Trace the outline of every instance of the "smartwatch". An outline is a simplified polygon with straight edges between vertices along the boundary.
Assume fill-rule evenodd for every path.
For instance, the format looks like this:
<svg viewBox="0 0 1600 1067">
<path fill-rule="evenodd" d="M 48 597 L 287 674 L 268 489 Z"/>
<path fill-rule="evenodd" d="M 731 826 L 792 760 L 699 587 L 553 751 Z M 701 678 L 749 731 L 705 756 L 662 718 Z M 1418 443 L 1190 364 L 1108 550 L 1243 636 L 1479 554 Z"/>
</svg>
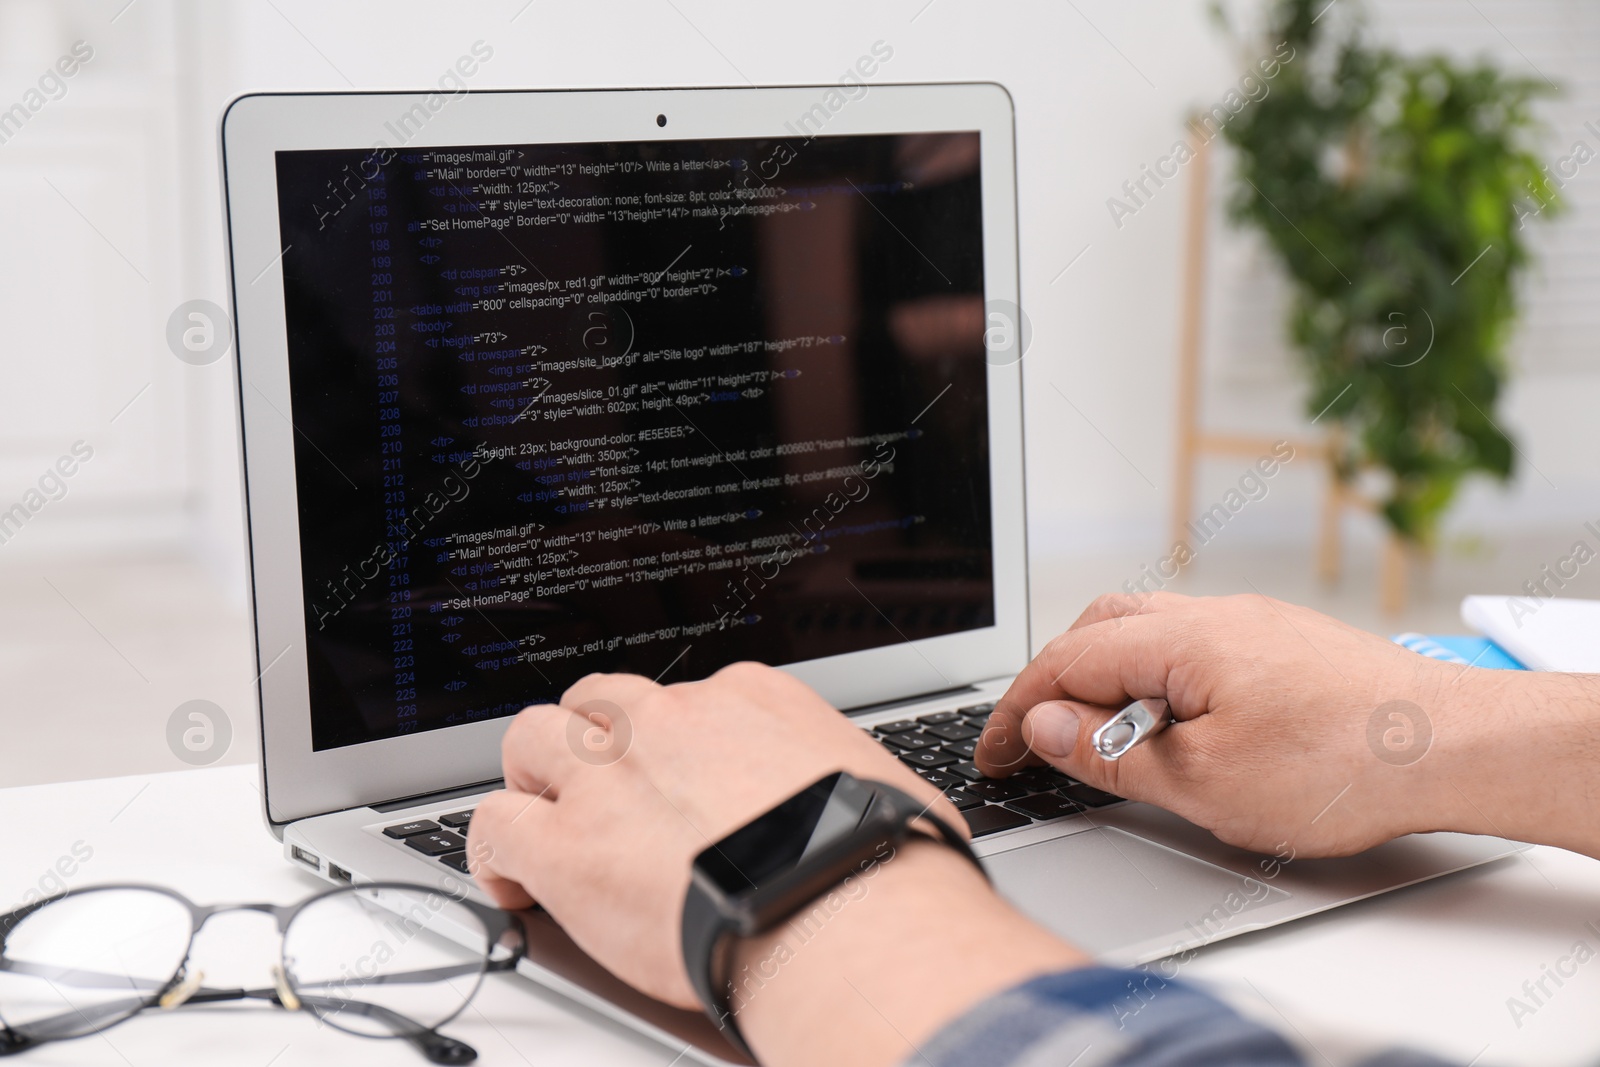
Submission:
<svg viewBox="0 0 1600 1067">
<path fill-rule="evenodd" d="M 682 915 L 682 943 L 687 973 L 710 1018 L 730 1045 L 755 1060 L 735 1022 L 729 995 L 734 985 L 723 964 L 729 936 L 747 937 L 770 930 L 851 876 L 863 873 L 887 858 L 884 850 L 916 835 L 945 843 L 984 871 L 964 837 L 943 820 L 927 812 L 928 806 L 893 786 L 836 771 L 701 852 L 694 861 Z"/>
</svg>

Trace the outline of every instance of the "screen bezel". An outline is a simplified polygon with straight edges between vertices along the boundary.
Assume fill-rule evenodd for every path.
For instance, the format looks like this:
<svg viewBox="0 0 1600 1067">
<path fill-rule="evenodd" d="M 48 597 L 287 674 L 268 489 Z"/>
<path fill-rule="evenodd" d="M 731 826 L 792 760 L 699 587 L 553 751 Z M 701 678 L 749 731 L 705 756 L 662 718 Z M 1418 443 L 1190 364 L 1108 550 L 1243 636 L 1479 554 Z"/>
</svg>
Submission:
<svg viewBox="0 0 1600 1067">
<path fill-rule="evenodd" d="M 318 751 L 312 749 L 299 527 L 282 275 L 275 153 L 282 150 L 364 148 L 394 140 L 384 124 L 441 93 L 248 94 L 233 101 L 222 116 L 221 136 L 235 331 L 235 386 L 240 407 L 241 468 L 251 572 L 264 802 L 271 824 L 494 780 L 501 775 L 500 742 L 510 717 Z M 995 626 L 783 666 L 840 708 L 851 708 L 972 684 L 1016 673 L 1029 657 L 1020 362 L 987 367 Z M 790 137 L 792 123 L 840 86 L 798 88 L 472 91 L 446 98 L 404 147 Z M 986 299 L 1019 304 L 1013 111 L 1010 95 L 998 84 L 872 85 L 831 114 L 821 135 L 979 131 Z"/>
</svg>

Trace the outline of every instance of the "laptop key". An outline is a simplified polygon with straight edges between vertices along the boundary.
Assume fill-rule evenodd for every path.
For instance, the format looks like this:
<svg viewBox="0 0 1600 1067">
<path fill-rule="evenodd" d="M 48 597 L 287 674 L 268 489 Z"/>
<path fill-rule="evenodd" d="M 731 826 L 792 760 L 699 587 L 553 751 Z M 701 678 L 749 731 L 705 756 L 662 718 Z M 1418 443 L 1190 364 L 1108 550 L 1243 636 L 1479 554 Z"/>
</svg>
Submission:
<svg viewBox="0 0 1600 1067">
<path fill-rule="evenodd" d="M 921 733 L 900 733 L 884 740 L 905 750 L 917 750 L 936 747 L 940 744 L 940 739 Z"/>
<path fill-rule="evenodd" d="M 920 750 L 902 753 L 900 757 L 902 761 L 916 769 L 938 769 L 957 762 L 955 757 L 932 747 Z"/>
<path fill-rule="evenodd" d="M 982 703 L 960 707 L 957 711 L 962 715 L 971 717 L 974 716 L 985 716 L 992 712 L 995 706 L 995 702 L 991 701 Z"/>
<path fill-rule="evenodd" d="M 967 791 L 988 801 L 999 802 L 1019 799 L 1029 794 L 1027 789 L 1004 780 L 983 779 L 970 782 L 964 787 Z"/>
<path fill-rule="evenodd" d="M 439 823 L 430 820 L 422 819 L 383 828 L 384 835 L 394 839 L 404 839 L 415 835 L 432 832 L 440 829 Z"/>
<path fill-rule="evenodd" d="M 469 873 L 465 851 L 453 851 L 438 856 L 440 862 L 464 874 Z"/>
<path fill-rule="evenodd" d="M 448 831 L 438 831 L 404 838 L 406 845 L 426 855 L 437 856 L 454 851 L 465 851 L 466 840 L 459 835 Z"/>
<path fill-rule="evenodd" d="M 1062 784 L 1056 774 L 1040 768 L 1027 768 L 1010 776 L 1006 780 L 1020 786 L 1027 788 L 1030 792 L 1041 793 L 1059 788 Z"/>
<path fill-rule="evenodd" d="M 950 775 L 941 770 L 925 769 L 917 772 L 921 777 L 941 790 L 946 790 L 963 785 L 965 780 Z"/>
<path fill-rule="evenodd" d="M 1040 821 L 1056 819 L 1083 812 L 1083 807 L 1071 800 L 1056 794 L 1040 793 L 1026 798 L 1009 802 L 1004 806 Z"/>
<path fill-rule="evenodd" d="M 967 740 L 956 743 L 943 745 L 944 750 L 961 758 L 968 761 L 972 760 L 975 754 L 977 740 Z"/>
<path fill-rule="evenodd" d="M 982 798 L 960 789 L 947 791 L 946 796 L 960 811 L 964 811 L 981 806 L 986 803 Z"/>
<path fill-rule="evenodd" d="M 911 720 L 897 720 L 872 727 L 873 732 L 886 735 L 917 729 L 917 723 Z"/>
<path fill-rule="evenodd" d="M 468 828 L 473 814 L 471 810 L 441 816 L 438 821 L 445 827 L 453 830 L 464 831 Z"/>
<path fill-rule="evenodd" d="M 981 731 L 962 722 L 953 722 L 929 726 L 924 732 L 948 742 L 959 742 L 976 738 L 980 735 Z"/>
<path fill-rule="evenodd" d="M 1031 824 L 1031 820 L 1026 816 L 995 805 L 982 806 L 961 812 L 974 838 Z"/>
<path fill-rule="evenodd" d="M 982 771 L 977 768 L 976 764 L 968 760 L 953 765 L 945 768 L 946 772 L 968 781 L 982 780 L 986 778 Z"/>
<path fill-rule="evenodd" d="M 955 711 L 945 711 L 924 715 L 918 717 L 917 721 L 925 726 L 939 725 L 960 721 L 960 714 Z"/>
<path fill-rule="evenodd" d="M 1120 802 L 1125 799 L 1084 784 L 1080 783 L 1059 788 L 1058 792 L 1064 796 L 1087 807 L 1101 807 Z"/>
</svg>

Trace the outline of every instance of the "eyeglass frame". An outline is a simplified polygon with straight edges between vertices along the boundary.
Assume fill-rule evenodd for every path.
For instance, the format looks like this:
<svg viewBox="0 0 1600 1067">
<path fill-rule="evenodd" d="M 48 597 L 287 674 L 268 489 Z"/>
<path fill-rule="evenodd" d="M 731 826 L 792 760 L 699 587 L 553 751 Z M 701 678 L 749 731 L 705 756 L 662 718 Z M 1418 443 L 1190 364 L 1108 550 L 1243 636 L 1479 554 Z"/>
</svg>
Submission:
<svg viewBox="0 0 1600 1067">
<path fill-rule="evenodd" d="M 199 905 L 177 890 L 148 883 L 111 883 L 73 888 L 0 914 L 0 973 L 24 974 L 6 954 L 6 941 L 23 921 L 50 905 L 74 897 L 115 890 L 151 892 L 177 902 L 187 910 L 192 925 L 174 973 L 138 1005 L 114 1020 L 65 1037 L 33 1037 L 13 1029 L 0 1015 L 0 1058 L 46 1044 L 101 1033 L 126 1021 L 155 1006 L 171 1010 L 184 1005 L 248 999 L 268 1000 L 284 1010 L 305 1010 L 344 1033 L 381 1040 L 404 1039 L 418 1048 L 432 1063 L 459 1064 L 471 1062 L 477 1055 L 472 1046 L 438 1033 L 438 1029 L 457 1018 L 476 995 L 486 974 L 513 970 L 525 956 L 528 948 L 525 932 L 515 914 L 423 884 L 397 881 L 375 881 L 336 886 L 310 895 L 293 904 L 253 903 Z M 390 890 L 442 896 L 467 909 L 484 925 L 487 940 L 475 989 L 450 1015 L 427 1027 L 381 1005 L 343 1000 L 339 1011 L 353 1003 L 372 1010 L 361 1014 L 393 1016 L 384 1023 L 405 1022 L 411 1029 L 387 1035 L 362 1033 L 340 1025 L 314 1004 L 326 997 L 298 993 L 287 967 L 285 935 L 295 917 L 310 906 L 336 896 L 372 890 Z M 274 917 L 280 940 L 275 970 L 276 986 L 256 989 L 210 989 L 197 984 L 176 1003 L 168 1005 L 162 1002 L 185 982 L 194 942 L 204 924 L 217 914 L 240 911 L 257 912 Z M 286 989 L 297 1003 L 292 1007 L 283 1000 Z M 496 947 L 507 950 L 503 959 L 493 958 Z M 515 935 L 509 946 L 504 943 L 509 935 Z"/>
</svg>

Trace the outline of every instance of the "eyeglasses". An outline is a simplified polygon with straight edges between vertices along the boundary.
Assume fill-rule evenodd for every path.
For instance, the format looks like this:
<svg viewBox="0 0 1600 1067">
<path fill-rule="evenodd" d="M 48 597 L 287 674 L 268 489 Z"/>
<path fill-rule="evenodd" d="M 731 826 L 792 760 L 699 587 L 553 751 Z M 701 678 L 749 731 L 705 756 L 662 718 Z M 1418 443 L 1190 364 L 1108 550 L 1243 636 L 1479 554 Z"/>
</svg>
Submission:
<svg viewBox="0 0 1600 1067">
<path fill-rule="evenodd" d="M 366 883 L 319 893 L 293 905 L 253 904 L 199 906 L 173 890 L 147 885 L 107 885 L 72 890 L 0 915 L 0 1056 L 46 1043 L 101 1032 L 148 1008 L 251 999 L 270 1001 L 288 1010 L 306 1010 L 333 1027 L 358 1036 L 406 1040 L 437 1064 L 467 1064 L 477 1057 L 473 1047 L 436 1032 L 464 1009 L 488 972 L 511 970 L 527 949 L 521 927 L 509 913 L 427 886 L 403 883 Z M 195 935 L 213 915 L 232 911 L 259 911 L 275 918 L 282 944 L 271 987 L 252 989 L 208 989 L 202 972 L 190 969 L 189 957 Z"/>
</svg>

